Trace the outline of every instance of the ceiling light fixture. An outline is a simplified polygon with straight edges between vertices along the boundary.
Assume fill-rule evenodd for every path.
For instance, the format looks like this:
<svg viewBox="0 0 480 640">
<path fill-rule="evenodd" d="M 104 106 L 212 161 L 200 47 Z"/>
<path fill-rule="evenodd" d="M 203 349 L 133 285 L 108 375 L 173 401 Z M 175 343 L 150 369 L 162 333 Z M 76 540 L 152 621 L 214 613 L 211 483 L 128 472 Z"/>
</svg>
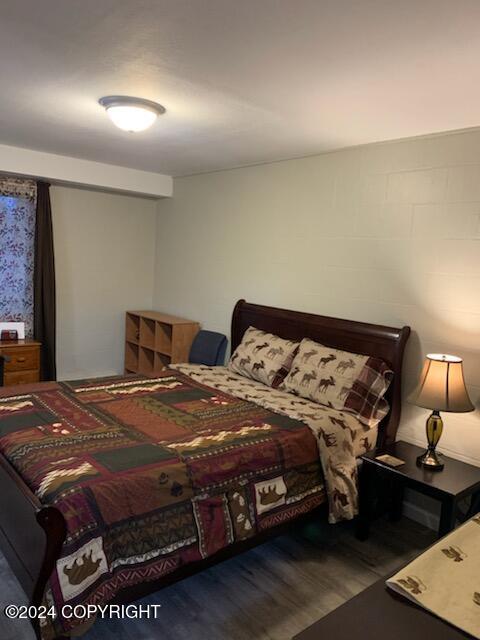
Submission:
<svg viewBox="0 0 480 640">
<path fill-rule="evenodd" d="M 158 116 L 165 113 L 165 108 L 161 105 L 152 101 L 128 96 L 107 96 L 102 98 L 98 101 L 105 109 L 112 122 L 118 127 L 123 130 L 131 132 L 137 132 L 142 131 L 150 127 L 154 122 Z"/>
</svg>

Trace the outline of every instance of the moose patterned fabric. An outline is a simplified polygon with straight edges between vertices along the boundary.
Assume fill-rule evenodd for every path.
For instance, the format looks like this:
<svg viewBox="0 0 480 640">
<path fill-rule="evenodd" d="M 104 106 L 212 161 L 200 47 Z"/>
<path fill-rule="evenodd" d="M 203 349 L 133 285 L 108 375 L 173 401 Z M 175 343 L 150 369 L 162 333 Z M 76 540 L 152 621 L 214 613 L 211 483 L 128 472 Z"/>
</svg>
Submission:
<svg viewBox="0 0 480 640">
<path fill-rule="evenodd" d="M 34 181 L 9 178 L 0 178 L 0 321 L 21 321 L 25 322 L 26 335 L 30 337 L 33 333 L 33 312 L 34 306 L 33 291 L 34 251 L 36 193 L 36 185 Z"/>
<path fill-rule="evenodd" d="M 176 364 L 171 367 L 184 373 L 195 380 L 235 396 L 255 403 L 293 419 L 301 420 L 310 427 L 317 440 L 326 486 L 329 505 L 329 522 L 334 523 L 340 520 L 353 518 L 358 512 L 357 470 L 356 457 L 370 450 L 376 445 L 377 429 L 367 427 L 353 414 L 341 412 L 295 396 L 277 389 L 273 390 L 263 384 L 233 373 L 224 367 L 208 367 L 203 365 L 183 364 Z"/>
<path fill-rule="evenodd" d="M 367 426 L 375 426 L 389 412 L 389 406 L 384 396 L 393 378 L 393 373 L 384 362 L 379 359 L 330 348 L 308 339 L 303 339 L 292 363 L 290 371 L 281 385 L 282 389 L 335 409 L 353 413 Z"/>
<path fill-rule="evenodd" d="M 388 587 L 476 638 L 480 638 L 480 513 L 445 537 L 387 581 Z"/>
<path fill-rule="evenodd" d="M 245 333 L 240 344 L 235 351 L 230 360 L 228 366 L 232 371 L 275 388 L 282 382 L 289 370 L 299 343 L 283 339 L 278 336 L 257 329 L 250 326 Z"/>
<path fill-rule="evenodd" d="M 129 377 L 40 384 L 0 389 L 0 450 L 44 505 L 52 505 L 62 513 L 67 526 L 67 536 L 45 592 L 45 604 L 54 604 L 59 613 L 63 604 L 102 604 L 111 600 L 122 588 L 158 579 L 185 565 L 212 555 L 223 548 L 314 509 L 326 500 L 316 438 L 307 424 L 205 385 L 177 371 L 168 370 L 156 378 Z M 67 633 L 87 621 L 59 618 L 46 620 L 41 632 L 45 640 Z"/>
</svg>

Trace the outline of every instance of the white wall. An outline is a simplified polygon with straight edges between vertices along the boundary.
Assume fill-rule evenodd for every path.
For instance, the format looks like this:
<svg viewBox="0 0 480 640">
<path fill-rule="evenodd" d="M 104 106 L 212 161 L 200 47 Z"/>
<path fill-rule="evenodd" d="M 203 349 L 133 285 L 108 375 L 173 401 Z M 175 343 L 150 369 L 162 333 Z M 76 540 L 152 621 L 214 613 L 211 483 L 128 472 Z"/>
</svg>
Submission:
<svg viewBox="0 0 480 640">
<path fill-rule="evenodd" d="M 130 308 L 151 308 L 152 300 L 155 248 L 156 202 L 135 197 L 90 191 L 81 189 L 52 186 L 51 193 L 56 265 L 57 307 L 57 362 L 59 379 L 64 379 L 106 375 L 123 372 L 125 311 Z"/>
<path fill-rule="evenodd" d="M 424 353 L 435 351 L 451 352 L 464 357 L 466 378 L 473 402 L 480 404 L 480 131 L 367 146 L 303 159 L 176 179 L 173 199 L 158 202 L 157 247 L 154 307 L 201 321 L 204 327 L 228 333 L 232 309 L 237 299 L 359 320 L 396 325 L 410 324 L 413 330 L 406 356 L 404 390 L 409 391 L 414 386 Z M 446 426 L 441 449 L 480 465 L 480 412 L 444 415 Z M 426 411 L 405 404 L 400 437 L 423 444 Z"/>
<path fill-rule="evenodd" d="M 30 176 L 36 179 L 40 178 L 56 184 L 63 184 L 95 189 L 114 190 L 132 195 L 143 195 L 156 198 L 172 196 L 172 177 L 162 174 L 144 171 L 125 167 L 27 149 L 0 144 L 0 169 L 3 173 L 18 175 L 22 177 Z"/>
</svg>

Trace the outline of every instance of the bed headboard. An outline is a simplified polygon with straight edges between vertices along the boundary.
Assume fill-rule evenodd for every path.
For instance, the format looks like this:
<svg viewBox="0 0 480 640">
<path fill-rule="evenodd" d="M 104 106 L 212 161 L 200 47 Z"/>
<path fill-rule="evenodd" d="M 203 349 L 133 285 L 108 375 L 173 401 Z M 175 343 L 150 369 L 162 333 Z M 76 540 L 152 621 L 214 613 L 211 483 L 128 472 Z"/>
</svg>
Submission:
<svg viewBox="0 0 480 640">
<path fill-rule="evenodd" d="M 248 303 L 244 300 L 239 300 L 234 309 L 232 318 L 231 345 L 233 351 L 239 344 L 245 331 L 250 326 L 278 335 L 283 338 L 298 341 L 306 337 L 328 346 L 365 355 L 381 358 L 394 370 L 394 378 L 386 397 L 390 404 L 390 412 L 379 425 L 378 446 L 381 448 L 395 440 L 401 412 L 401 377 L 404 348 L 410 333 L 410 327 L 396 328 L 281 309 Z"/>
</svg>

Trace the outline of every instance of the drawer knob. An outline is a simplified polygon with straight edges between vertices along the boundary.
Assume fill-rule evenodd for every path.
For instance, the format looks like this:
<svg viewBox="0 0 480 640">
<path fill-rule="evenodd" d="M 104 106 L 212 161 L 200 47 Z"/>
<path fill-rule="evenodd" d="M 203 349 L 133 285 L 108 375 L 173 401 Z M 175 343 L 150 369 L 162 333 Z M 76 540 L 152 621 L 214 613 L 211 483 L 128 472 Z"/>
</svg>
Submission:
<svg viewBox="0 0 480 640">
<path fill-rule="evenodd" d="M 26 358 L 24 357 L 17 357 L 17 362 L 22 363 L 26 361 Z"/>
</svg>

